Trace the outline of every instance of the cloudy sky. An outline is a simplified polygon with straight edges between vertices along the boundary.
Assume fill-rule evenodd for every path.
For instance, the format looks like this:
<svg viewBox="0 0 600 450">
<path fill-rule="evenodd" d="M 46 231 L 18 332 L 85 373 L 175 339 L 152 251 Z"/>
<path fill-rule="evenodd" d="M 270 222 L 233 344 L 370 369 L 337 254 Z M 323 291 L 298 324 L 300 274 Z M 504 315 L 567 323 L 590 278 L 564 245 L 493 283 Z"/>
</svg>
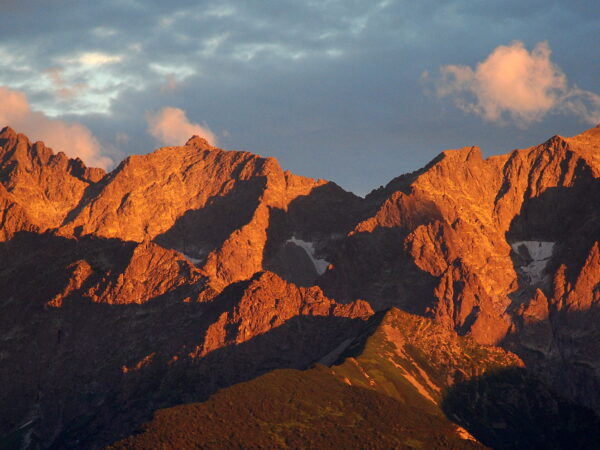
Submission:
<svg viewBox="0 0 600 450">
<path fill-rule="evenodd" d="M 209 1 L 101 0 L 89 2 L 70 0 L 3 0 L 0 4 L 0 126 L 8 125 L 90 164 L 111 168 L 127 154 L 148 152 L 162 145 L 183 144 L 191 134 L 201 134 L 222 148 L 246 150 L 278 158 L 283 167 L 302 175 L 329 179 L 361 195 L 400 174 L 422 166 L 444 149 L 478 144 L 488 155 L 537 144 L 555 134 L 574 135 L 600 122 L 600 2 L 581 0 L 555 1 L 431 0 Z"/>
</svg>

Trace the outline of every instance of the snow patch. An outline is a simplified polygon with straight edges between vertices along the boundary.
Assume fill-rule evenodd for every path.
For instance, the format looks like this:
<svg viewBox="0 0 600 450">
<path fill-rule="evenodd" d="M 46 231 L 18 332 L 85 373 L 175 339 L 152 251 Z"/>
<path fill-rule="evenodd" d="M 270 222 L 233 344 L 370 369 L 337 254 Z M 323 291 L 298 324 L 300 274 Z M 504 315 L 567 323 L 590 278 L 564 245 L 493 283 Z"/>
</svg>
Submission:
<svg viewBox="0 0 600 450">
<path fill-rule="evenodd" d="M 311 260 L 318 274 L 321 275 L 325 272 L 330 263 L 326 260 L 317 258 L 315 254 L 314 243 L 306 241 L 292 237 L 285 242 L 288 243 L 292 243 L 298 246 L 304 250 Z"/>
<path fill-rule="evenodd" d="M 192 255 L 188 254 L 181 250 L 178 250 L 185 258 L 189 260 L 192 264 L 197 265 L 204 262 L 208 253 L 209 252 L 203 249 L 199 249 L 201 250 L 194 251 L 194 255 Z"/>
<path fill-rule="evenodd" d="M 193 257 L 184 253 L 183 252 L 183 256 L 185 256 L 192 264 L 196 265 L 202 262 L 202 259 L 196 258 Z"/>
<path fill-rule="evenodd" d="M 543 241 L 519 241 L 511 244 L 511 246 L 515 252 L 527 260 L 532 259 L 528 263 L 520 267 L 529 279 L 531 284 L 537 284 L 543 280 L 544 271 L 553 253 L 555 242 Z"/>
</svg>

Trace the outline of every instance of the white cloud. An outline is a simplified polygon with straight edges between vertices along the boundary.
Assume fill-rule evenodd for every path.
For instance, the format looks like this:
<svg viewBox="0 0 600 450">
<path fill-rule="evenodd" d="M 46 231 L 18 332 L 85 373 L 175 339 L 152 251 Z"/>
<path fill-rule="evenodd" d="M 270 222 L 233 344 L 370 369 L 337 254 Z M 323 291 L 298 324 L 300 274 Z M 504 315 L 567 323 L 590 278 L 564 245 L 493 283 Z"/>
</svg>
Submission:
<svg viewBox="0 0 600 450">
<path fill-rule="evenodd" d="M 92 30 L 92 34 L 98 37 L 103 37 L 101 38 L 110 37 L 115 35 L 119 32 L 118 31 L 112 28 L 105 27 L 101 26 L 93 28 Z"/>
<path fill-rule="evenodd" d="M 106 64 L 115 63 L 120 61 L 124 58 L 120 55 L 111 55 L 106 53 L 98 52 L 87 52 L 80 55 L 77 60 L 82 64 L 86 66 L 98 66 Z"/>
<path fill-rule="evenodd" d="M 161 92 L 173 92 L 177 90 L 185 79 L 195 74 L 195 70 L 191 67 L 187 65 L 164 65 L 156 63 L 152 63 L 148 65 L 152 71 L 164 77 L 164 80 L 160 87 Z"/>
<path fill-rule="evenodd" d="M 184 110 L 172 107 L 166 107 L 155 113 L 147 113 L 146 118 L 148 125 L 148 130 L 150 134 L 162 143 L 166 145 L 183 145 L 192 135 L 197 135 L 204 138 L 212 145 L 216 145 L 216 138 L 214 134 L 206 125 L 202 126 L 189 121 Z"/>
<path fill-rule="evenodd" d="M 74 97 L 81 93 L 87 87 L 85 83 L 81 83 L 69 84 L 65 79 L 62 70 L 56 66 L 48 69 L 44 70 L 44 74 L 48 77 L 57 96 L 64 99 L 69 99 Z"/>
<path fill-rule="evenodd" d="M 591 124 L 600 124 L 600 95 L 574 87 L 565 95 L 565 96 L 562 102 L 562 109 L 578 117 Z"/>
<path fill-rule="evenodd" d="M 232 56 L 239 61 L 248 62 L 259 56 L 263 56 L 281 58 L 292 60 L 298 60 L 307 56 L 307 51 L 299 50 L 291 46 L 277 43 L 259 43 L 245 44 L 245 43 L 236 46 L 235 50 Z"/>
<path fill-rule="evenodd" d="M 206 56 L 213 56 L 218 49 L 229 37 L 231 33 L 224 32 L 226 33 L 217 34 L 210 37 L 202 41 L 203 48 L 200 54 Z"/>
<path fill-rule="evenodd" d="M 450 97 L 461 110 L 481 116 L 486 120 L 492 122 L 503 122 L 507 116 L 517 124 L 524 125 L 541 120 L 548 112 L 556 112 L 573 114 L 590 123 L 597 123 L 600 112 L 600 97 L 594 93 L 582 90 L 576 87 L 569 87 L 566 76 L 560 68 L 550 60 L 551 50 L 546 42 L 538 43 L 530 53 L 521 42 L 516 41 L 507 46 L 499 46 L 482 62 L 474 69 L 463 65 L 447 65 L 440 68 L 440 78 L 436 84 L 436 92 L 439 97 Z"/>
<path fill-rule="evenodd" d="M 221 5 L 217 4 L 217 5 L 211 7 L 203 13 L 207 16 L 220 18 L 234 15 L 236 11 L 232 6 L 228 5 Z"/>
<path fill-rule="evenodd" d="M 89 166 L 107 168 L 113 164 L 111 159 L 101 154 L 101 148 L 99 143 L 89 130 L 84 126 L 78 123 L 72 123 L 50 118 L 43 113 L 31 110 L 26 95 L 22 92 L 0 87 L 0 128 L 7 124 L 20 132 L 27 134 L 31 139 L 44 141 L 46 145 L 57 151 L 62 151 L 69 157 L 79 157 Z"/>
</svg>

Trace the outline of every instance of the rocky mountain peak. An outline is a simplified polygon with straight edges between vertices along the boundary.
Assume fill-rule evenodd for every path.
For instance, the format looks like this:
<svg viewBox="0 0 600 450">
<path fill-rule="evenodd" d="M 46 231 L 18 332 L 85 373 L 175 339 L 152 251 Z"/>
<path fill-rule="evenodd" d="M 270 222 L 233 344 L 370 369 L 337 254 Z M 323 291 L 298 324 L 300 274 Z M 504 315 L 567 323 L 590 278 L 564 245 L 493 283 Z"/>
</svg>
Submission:
<svg viewBox="0 0 600 450">
<path fill-rule="evenodd" d="M 583 136 L 594 139 L 600 139 L 600 124 L 597 125 L 587 130 L 580 134 L 580 136 Z"/>
<path fill-rule="evenodd" d="M 148 154 L 130 156 L 107 176 L 4 127 L 0 135 L 0 326 L 3 347 L 0 353 L 0 411 L 12 411 L 0 417 L 0 436 L 30 425 L 42 447 L 77 440 L 68 433 L 82 434 L 104 444 L 124 433 L 129 433 L 155 409 L 191 401 L 203 401 L 219 389 L 279 368 L 305 369 L 314 363 L 349 356 L 340 367 L 323 369 L 339 375 L 341 386 L 361 386 L 388 395 L 388 386 L 398 386 L 396 401 L 418 393 L 421 406 L 444 405 L 444 389 L 485 376 L 496 364 L 534 371 L 565 396 L 600 411 L 600 346 L 598 339 L 600 202 L 598 128 L 571 138 L 555 136 L 542 144 L 485 159 L 477 146 L 443 152 L 425 167 L 395 179 L 363 200 L 332 183 L 283 172 L 277 160 L 242 151 L 223 151 L 195 135 L 184 146 L 164 147 Z M 346 353 L 361 344 L 368 358 Z"/>
<path fill-rule="evenodd" d="M 193 135 L 195 136 L 190 137 L 186 143 L 185 142 L 185 146 L 193 146 L 200 149 L 204 149 L 208 150 L 214 148 L 206 139 L 197 135 Z"/>
<path fill-rule="evenodd" d="M 596 177 L 600 176 L 600 124 L 578 135 L 564 139 L 569 143 L 570 148 L 582 156 L 589 163 L 593 170 Z"/>
<path fill-rule="evenodd" d="M 4 150 L 9 147 L 13 147 L 15 142 L 17 138 L 17 134 L 10 126 L 5 126 L 0 132 L 0 146 Z"/>
<path fill-rule="evenodd" d="M 9 127 L 5 127 L 0 134 L 0 181 L 7 192 L 11 194 L 10 200 L 6 200 L 20 212 L 17 218 L 9 218 L 13 213 L 11 207 L 3 211 L 6 222 L 5 230 L 10 229 L 10 234 L 18 231 L 22 226 L 29 230 L 27 223 L 41 230 L 59 227 L 67 216 L 79 203 L 87 189 L 105 176 L 104 170 L 96 168 L 89 168 L 79 159 L 70 159 L 62 152 L 55 153 L 42 142 L 32 143 L 26 135 L 17 133 Z"/>
</svg>

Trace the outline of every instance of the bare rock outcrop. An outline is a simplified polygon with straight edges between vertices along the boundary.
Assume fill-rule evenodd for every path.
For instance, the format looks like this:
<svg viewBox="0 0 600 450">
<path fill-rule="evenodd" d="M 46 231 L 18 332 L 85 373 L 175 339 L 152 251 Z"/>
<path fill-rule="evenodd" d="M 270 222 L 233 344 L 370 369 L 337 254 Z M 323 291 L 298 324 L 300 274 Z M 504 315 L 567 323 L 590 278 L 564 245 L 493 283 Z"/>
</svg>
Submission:
<svg viewBox="0 0 600 450">
<path fill-rule="evenodd" d="M 36 228 L 42 231 L 60 226 L 67 216 L 77 205 L 87 190 L 101 179 L 105 174 L 102 169 L 89 168 L 79 159 L 69 159 L 62 151 L 56 154 L 41 142 L 31 143 L 25 135 L 18 133 L 6 126 L 0 133 L 0 182 L 3 188 L 0 195 L 4 202 L 11 202 L 11 209 L 21 210 L 17 212 L 4 213 L 3 230 L 5 238 L 17 231 Z M 4 191 L 11 193 L 9 198 Z M 30 223 L 29 227 L 24 223 Z"/>
<path fill-rule="evenodd" d="M 362 199 L 329 182 L 302 177 L 283 171 L 275 159 L 215 148 L 196 136 L 183 146 L 161 148 L 150 154 L 129 157 L 110 173 L 91 168 L 5 127 L 0 134 L 0 370 L 0 398 L 0 435 L 17 433 L 42 445 L 100 445 L 130 432 L 157 408 L 204 399 L 216 390 L 278 368 L 302 368 L 338 353 L 361 334 L 372 312 L 397 307 L 404 326 L 431 324 L 450 342 L 473 342 L 468 351 L 490 344 L 509 349 L 561 393 L 600 412 L 600 328 L 598 324 L 600 273 L 600 132 L 598 127 L 571 138 L 556 136 L 538 146 L 484 159 L 478 147 L 444 152 L 424 168 L 397 178 Z M 406 312 L 426 317 L 403 322 Z M 489 354 L 507 355 L 499 348 L 489 347 Z"/>
<path fill-rule="evenodd" d="M 531 296 L 538 287 L 548 295 L 552 284 L 548 282 L 552 265 L 544 265 L 576 231 L 582 217 L 586 219 L 598 205 L 598 170 L 596 154 L 580 143 L 594 140 L 593 130 L 578 137 L 566 139 L 555 136 L 542 145 L 483 160 L 480 149 L 472 148 L 444 152 L 426 168 L 410 177 L 392 181 L 388 188 L 374 192 L 371 197 L 380 199 L 381 205 L 373 215 L 359 223 L 340 246 L 332 261 L 333 269 L 323 277 L 321 284 L 329 294 L 338 299 L 364 298 L 377 309 L 396 305 L 437 319 L 460 332 L 472 334 L 480 343 L 500 343 L 512 329 L 514 308 Z M 530 258 L 528 267 L 516 248 L 523 243 L 545 247 L 550 253 L 537 262 Z M 352 257 L 358 252 L 362 258 Z"/>
</svg>

